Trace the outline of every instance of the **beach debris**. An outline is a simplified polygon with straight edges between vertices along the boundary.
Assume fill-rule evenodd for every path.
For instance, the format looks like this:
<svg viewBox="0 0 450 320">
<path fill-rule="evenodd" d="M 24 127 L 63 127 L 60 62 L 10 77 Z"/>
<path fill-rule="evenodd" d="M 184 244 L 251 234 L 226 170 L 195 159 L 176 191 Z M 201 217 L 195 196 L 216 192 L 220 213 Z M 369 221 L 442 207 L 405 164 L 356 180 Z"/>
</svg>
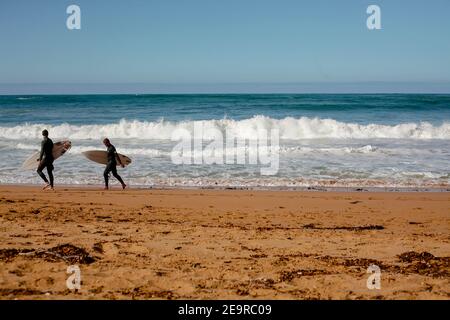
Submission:
<svg viewBox="0 0 450 320">
<path fill-rule="evenodd" d="M 263 258 L 267 258 L 268 256 L 269 255 L 263 253 L 261 254 L 253 254 L 249 256 L 252 258 L 257 258 L 255 259 Z"/>
<path fill-rule="evenodd" d="M 99 253 L 102 254 L 104 253 L 103 244 L 100 242 L 98 242 L 94 244 L 92 248 L 94 251 Z"/>
<path fill-rule="evenodd" d="M 35 251 L 31 249 L 17 249 L 11 248 L 13 249 L 0 249 L 0 261 L 4 261 L 8 262 L 10 260 L 14 258 L 18 255 L 22 253 L 26 253 L 33 252 Z"/>
<path fill-rule="evenodd" d="M 101 219 L 111 219 L 112 217 L 108 215 L 96 215 L 95 217 L 100 220 Z"/>
<path fill-rule="evenodd" d="M 278 283 L 274 279 L 262 277 L 263 278 L 258 278 L 236 283 L 226 286 L 227 290 L 228 289 L 234 290 L 236 294 L 241 296 L 245 296 L 249 295 L 256 296 L 256 292 L 250 293 L 250 290 L 257 289 L 275 289 L 274 286 Z M 202 289 L 206 288 L 207 286 L 203 284 L 197 286 L 197 288 Z"/>
<path fill-rule="evenodd" d="M 124 295 L 132 298 L 133 299 L 165 299 L 170 300 L 176 298 L 175 294 L 172 291 L 168 290 L 150 290 L 146 289 L 143 287 L 136 287 L 132 289 L 125 289 L 120 293 Z"/>
<path fill-rule="evenodd" d="M 250 294 L 248 289 L 246 288 L 239 288 L 236 290 L 236 294 L 241 296 L 245 296 Z"/>
<path fill-rule="evenodd" d="M 353 268 L 358 272 L 373 264 L 379 266 L 383 272 L 388 272 L 400 274 L 417 274 L 432 277 L 450 277 L 450 257 L 437 257 L 427 252 L 417 253 L 419 252 L 409 251 L 396 256 L 401 264 L 387 264 L 375 259 L 357 258 L 354 259 L 328 256 L 329 255 L 316 257 L 319 260 L 331 265 L 341 266 Z"/>
<path fill-rule="evenodd" d="M 12 296 L 14 297 L 22 295 L 41 295 L 47 293 L 39 290 L 38 290 L 23 288 L 16 288 L 12 289 L 8 288 L 0 288 L 0 296 Z"/>
<path fill-rule="evenodd" d="M 270 278 L 259 278 L 261 279 L 256 279 L 251 281 L 251 286 L 257 288 L 263 288 L 268 289 L 273 287 L 276 283 L 276 281 Z"/>
<path fill-rule="evenodd" d="M 431 260 L 436 258 L 435 256 L 430 253 L 426 252 L 418 253 L 413 251 L 409 251 L 398 255 L 399 260 L 403 262 L 410 262 L 408 263 L 419 261 L 423 262 L 427 262 Z"/>
<path fill-rule="evenodd" d="M 46 261 L 51 262 L 56 262 L 63 261 L 72 264 L 89 264 L 95 262 L 96 259 L 93 257 L 85 250 L 83 248 L 77 247 L 71 244 L 63 244 L 49 249 L 0 249 L 0 261 L 8 261 L 18 256 L 21 256 L 33 258 L 42 258 Z"/>
<path fill-rule="evenodd" d="M 400 271 L 403 273 L 416 273 L 422 275 L 434 277 L 450 277 L 450 257 L 437 257 L 428 252 L 422 252 L 420 253 L 412 251 L 408 251 L 397 256 L 401 262 L 408 263 L 408 265 L 400 267 Z"/>
<path fill-rule="evenodd" d="M 254 252 L 258 252 L 262 250 L 263 249 L 257 248 L 252 248 L 242 245 L 241 244 L 241 249 L 244 250 L 246 250 Z"/>
<path fill-rule="evenodd" d="M 378 225 L 357 226 L 346 226 L 326 227 L 319 227 L 314 224 L 308 224 L 303 226 L 304 229 L 308 229 L 327 230 L 343 230 L 354 231 L 375 230 L 381 230 L 385 229 L 384 226 Z"/>
<path fill-rule="evenodd" d="M 321 261 L 326 262 L 328 266 L 332 265 L 349 267 L 353 267 L 364 268 L 364 269 L 373 264 L 378 266 L 384 269 L 388 267 L 380 261 L 379 260 L 363 258 L 353 258 L 335 257 L 327 255 L 323 255 L 325 256 L 318 256 L 314 258 Z"/>
<path fill-rule="evenodd" d="M 358 258 L 356 259 L 346 259 L 340 264 L 347 267 L 351 267 L 356 266 L 366 268 L 370 266 L 371 265 L 376 265 L 380 267 L 384 267 L 383 263 L 380 261 L 374 259 Z"/>
</svg>

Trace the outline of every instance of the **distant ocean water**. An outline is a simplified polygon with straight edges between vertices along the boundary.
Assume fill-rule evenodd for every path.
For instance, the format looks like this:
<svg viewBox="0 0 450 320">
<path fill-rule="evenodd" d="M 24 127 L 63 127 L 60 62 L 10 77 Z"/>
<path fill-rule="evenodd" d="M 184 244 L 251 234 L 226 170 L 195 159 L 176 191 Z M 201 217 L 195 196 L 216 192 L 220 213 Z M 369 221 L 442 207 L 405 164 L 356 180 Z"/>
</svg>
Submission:
<svg viewBox="0 0 450 320">
<path fill-rule="evenodd" d="M 227 94 L 223 95 L 72 95 L 0 96 L 0 183 L 42 183 L 34 172 L 20 169 L 22 162 L 39 146 L 42 129 L 47 128 L 53 140 L 70 139 L 74 145 L 69 153 L 55 162 L 56 184 L 101 184 L 103 167 L 85 159 L 80 152 L 93 149 L 103 149 L 102 138 L 108 136 L 119 151 L 131 157 L 134 162 L 121 173 L 130 185 L 146 186 L 295 187 L 321 186 L 346 187 L 427 187 L 438 186 L 446 188 L 450 186 L 450 95 L 421 95 L 295 94 L 238 95 Z M 262 176 L 258 165 L 177 165 L 172 163 L 170 154 L 176 142 L 170 140 L 173 131 L 179 128 L 190 130 L 200 121 L 206 127 L 219 129 L 223 132 L 231 132 L 237 137 L 251 138 L 260 129 L 278 129 L 280 133 L 280 161 L 278 174 L 272 176 Z"/>
</svg>

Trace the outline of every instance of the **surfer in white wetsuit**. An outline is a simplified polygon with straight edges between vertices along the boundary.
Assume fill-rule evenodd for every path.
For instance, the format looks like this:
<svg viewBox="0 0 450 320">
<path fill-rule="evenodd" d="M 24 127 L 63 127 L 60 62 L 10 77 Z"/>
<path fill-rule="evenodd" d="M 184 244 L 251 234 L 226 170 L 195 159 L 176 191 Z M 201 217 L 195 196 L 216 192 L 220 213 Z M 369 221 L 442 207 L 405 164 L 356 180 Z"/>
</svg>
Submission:
<svg viewBox="0 0 450 320">
<path fill-rule="evenodd" d="M 41 150 L 39 158 L 36 160 L 40 162 L 39 163 L 37 170 L 38 175 L 43 179 L 46 184 L 43 189 L 45 190 L 48 189 L 53 190 L 54 186 L 53 168 L 53 163 L 54 159 L 53 154 L 53 144 L 52 140 L 48 136 L 49 134 L 47 130 L 43 130 L 42 133 L 43 139 L 41 143 Z M 49 177 L 50 182 L 42 171 L 45 168 L 47 168 L 47 172 Z"/>
<path fill-rule="evenodd" d="M 102 141 L 107 148 L 108 157 L 108 161 L 104 172 L 105 188 L 103 189 L 108 190 L 109 175 L 110 171 L 114 177 L 121 183 L 123 189 L 125 189 L 126 185 L 120 176 L 117 172 L 117 159 L 122 168 L 124 166 L 114 146 L 113 146 L 108 138 L 106 138 Z"/>
</svg>

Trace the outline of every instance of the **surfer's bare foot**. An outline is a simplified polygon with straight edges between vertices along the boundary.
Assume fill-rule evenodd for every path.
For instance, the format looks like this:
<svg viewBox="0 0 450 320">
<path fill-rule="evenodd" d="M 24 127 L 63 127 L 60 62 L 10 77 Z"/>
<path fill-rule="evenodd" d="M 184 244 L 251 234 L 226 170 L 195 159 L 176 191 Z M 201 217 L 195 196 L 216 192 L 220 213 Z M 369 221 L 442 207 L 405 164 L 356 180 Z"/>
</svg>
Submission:
<svg viewBox="0 0 450 320">
<path fill-rule="evenodd" d="M 109 188 L 108 187 L 104 187 L 103 190 L 109 190 Z"/>
<path fill-rule="evenodd" d="M 122 184 L 122 189 L 124 189 L 128 186 L 126 184 Z"/>
<path fill-rule="evenodd" d="M 50 188 L 51 187 L 50 184 L 47 183 L 43 188 L 43 190 L 46 190 Z"/>
</svg>

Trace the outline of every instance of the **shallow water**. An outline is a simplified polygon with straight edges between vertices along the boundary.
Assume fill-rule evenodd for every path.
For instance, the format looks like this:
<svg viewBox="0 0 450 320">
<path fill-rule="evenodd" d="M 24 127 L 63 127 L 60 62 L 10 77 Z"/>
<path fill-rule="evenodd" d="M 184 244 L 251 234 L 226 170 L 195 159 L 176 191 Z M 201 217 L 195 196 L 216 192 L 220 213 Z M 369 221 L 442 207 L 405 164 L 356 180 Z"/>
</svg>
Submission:
<svg viewBox="0 0 450 320">
<path fill-rule="evenodd" d="M 81 152 L 94 149 L 103 149 L 102 138 L 109 137 L 119 152 L 132 157 L 133 163 L 121 172 L 128 184 L 146 186 L 172 186 L 279 187 L 322 186 L 345 187 L 353 186 L 386 187 L 421 187 L 450 185 L 450 95 L 282 95 L 84 95 L 62 96 L 0 96 L 0 183 L 42 183 L 34 172 L 20 170 L 21 163 L 39 146 L 41 129 L 47 128 L 54 141 L 69 139 L 73 145 L 69 153 L 55 162 L 56 182 L 60 184 L 102 184 L 102 166 L 86 160 Z M 260 169 L 269 166 L 260 163 L 254 164 L 174 164 L 171 158 L 172 150 L 178 142 L 171 140 L 173 133 L 182 129 L 184 134 L 194 134 L 194 128 L 201 125 L 204 131 L 203 148 L 211 141 L 208 132 L 220 132 L 224 140 L 224 156 L 233 154 L 250 156 L 258 151 L 249 143 L 241 147 L 226 145 L 225 137 L 253 140 L 261 130 L 278 130 L 280 139 L 279 168 L 275 175 L 263 176 Z"/>
</svg>

